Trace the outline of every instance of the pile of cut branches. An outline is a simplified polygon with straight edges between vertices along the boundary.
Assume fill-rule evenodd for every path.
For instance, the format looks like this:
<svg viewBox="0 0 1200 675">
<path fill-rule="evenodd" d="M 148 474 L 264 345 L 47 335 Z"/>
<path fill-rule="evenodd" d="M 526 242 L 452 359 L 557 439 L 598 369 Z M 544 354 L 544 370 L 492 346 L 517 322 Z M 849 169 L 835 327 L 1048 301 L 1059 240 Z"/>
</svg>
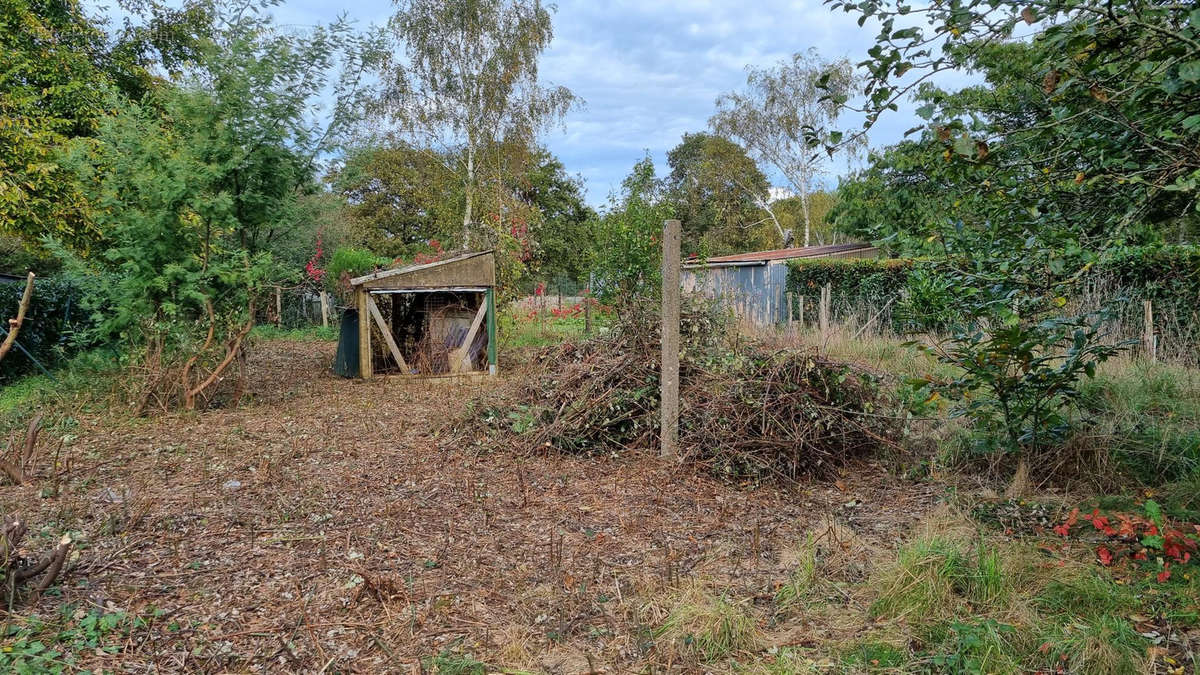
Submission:
<svg viewBox="0 0 1200 675">
<path fill-rule="evenodd" d="M 898 435 L 899 422 L 889 414 L 894 407 L 875 373 L 821 357 L 813 350 L 769 350 L 753 342 L 733 343 L 719 313 L 711 308 L 689 303 L 682 316 L 681 400 L 681 444 L 687 461 L 731 478 L 794 478 L 807 474 L 822 474 L 890 443 Z M 637 310 L 622 317 L 609 333 L 581 343 L 566 343 L 540 351 L 535 360 L 540 366 L 521 386 L 509 411 L 490 410 L 484 420 L 508 428 L 539 447 L 551 447 L 571 453 L 615 452 L 631 448 L 655 449 L 659 431 L 659 329 L 653 313 Z"/>
</svg>

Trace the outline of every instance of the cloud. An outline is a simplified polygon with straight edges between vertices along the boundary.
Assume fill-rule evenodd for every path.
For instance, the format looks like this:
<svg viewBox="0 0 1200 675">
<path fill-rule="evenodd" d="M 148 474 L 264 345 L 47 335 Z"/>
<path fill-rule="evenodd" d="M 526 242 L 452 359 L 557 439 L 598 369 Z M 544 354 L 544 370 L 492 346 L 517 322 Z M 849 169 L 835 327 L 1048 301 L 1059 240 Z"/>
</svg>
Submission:
<svg viewBox="0 0 1200 675">
<path fill-rule="evenodd" d="M 857 27 L 856 15 L 834 12 L 816 0 L 763 0 L 747 2 L 677 0 L 597 2 L 562 0 L 554 17 L 555 39 L 543 58 L 540 75 L 547 81 L 567 86 L 588 102 L 586 107 L 567 116 L 565 130 L 547 135 L 546 142 L 570 170 L 580 172 L 587 181 L 590 202 L 600 203 L 647 150 L 663 170 L 666 151 L 678 143 L 683 134 L 705 129 L 718 95 L 744 86 L 746 66 L 765 67 L 811 47 L 827 59 L 846 57 L 857 63 L 873 43 L 874 29 Z M 915 122 L 910 110 L 893 116 L 870 135 L 875 143 L 895 142 Z"/>
</svg>

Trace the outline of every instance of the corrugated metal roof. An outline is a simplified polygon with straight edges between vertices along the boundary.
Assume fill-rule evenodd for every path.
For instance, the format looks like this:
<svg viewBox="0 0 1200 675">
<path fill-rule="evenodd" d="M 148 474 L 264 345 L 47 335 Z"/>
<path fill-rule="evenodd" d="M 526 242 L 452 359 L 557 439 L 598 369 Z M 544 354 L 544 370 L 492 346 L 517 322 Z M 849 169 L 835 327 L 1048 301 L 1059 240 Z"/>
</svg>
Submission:
<svg viewBox="0 0 1200 675">
<path fill-rule="evenodd" d="M 825 257 L 862 250 L 867 250 L 875 248 L 868 244 L 852 243 L 846 244 L 789 248 L 712 257 L 707 259 L 707 264 L 713 264 L 747 262 L 761 262 L 801 258 Z"/>
</svg>

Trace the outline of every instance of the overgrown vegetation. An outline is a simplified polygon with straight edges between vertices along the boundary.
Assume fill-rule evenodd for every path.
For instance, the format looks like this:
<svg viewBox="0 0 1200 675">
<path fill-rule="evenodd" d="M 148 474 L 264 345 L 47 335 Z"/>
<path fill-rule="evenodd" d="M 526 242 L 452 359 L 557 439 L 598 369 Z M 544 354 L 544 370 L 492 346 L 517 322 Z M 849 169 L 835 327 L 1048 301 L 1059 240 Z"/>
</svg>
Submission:
<svg viewBox="0 0 1200 675">
<path fill-rule="evenodd" d="M 823 474 L 891 443 L 898 429 L 890 415 L 892 405 L 875 374 L 827 359 L 809 351 L 777 352 L 749 343 L 738 343 L 728 329 L 728 318 L 708 303 L 692 304 L 683 315 L 683 337 L 681 436 L 686 461 L 731 479 L 793 479 L 802 475 Z M 504 431 L 526 436 L 534 448 L 546 444 L 566 452 L 599 454 L 657 446 L 659 414 L 656 317 L 646 306 L 629 306 L 605 333 L 589 340 L 569 341 L 544 350 L 534 358 L 541 365 L 553 368 L 551 377 L 531 379 L 508 405 L 516 408 L 511 413 L 500 407 L 485 413 L 484 420 Z"/>
</svg>

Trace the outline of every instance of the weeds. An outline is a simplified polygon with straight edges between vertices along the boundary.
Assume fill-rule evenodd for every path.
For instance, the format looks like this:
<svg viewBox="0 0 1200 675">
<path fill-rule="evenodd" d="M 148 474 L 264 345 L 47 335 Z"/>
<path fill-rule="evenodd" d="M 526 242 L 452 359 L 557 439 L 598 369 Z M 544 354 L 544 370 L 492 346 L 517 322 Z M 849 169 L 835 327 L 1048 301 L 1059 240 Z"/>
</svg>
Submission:
<svg viewBox="0 0 1200 675">
<path fill-rule="evenodd" d="M 0 650 L 0 668 L 6 672 L 27 673 L 46 673 L 75 672 L 79 654 L 91 657 L 101 654 L 118 654 L 131 628 L 146 627 L 147 620 L 130 616 L 121 612 L 102 613 L 97 611 L 87 612 L 68 605 L 61 608 L 57 617 L 50 621 L 43 621 L 36 618 L 10 618 L 4 630 L 4 648 Z"/>
<path fill-rule="evenodd" d="M 695 587 L 681 595 L 673 606 L 665 623 L 657 632 L 658 646 L 689 655 L 703 662 L 711 662 L 725 658 L 735 653 L 754 650 L 758 643 L 757 627 L 753 618 L 743 605 L 724 596 L 714 595 L 699 587 Z"/>
</svg>

